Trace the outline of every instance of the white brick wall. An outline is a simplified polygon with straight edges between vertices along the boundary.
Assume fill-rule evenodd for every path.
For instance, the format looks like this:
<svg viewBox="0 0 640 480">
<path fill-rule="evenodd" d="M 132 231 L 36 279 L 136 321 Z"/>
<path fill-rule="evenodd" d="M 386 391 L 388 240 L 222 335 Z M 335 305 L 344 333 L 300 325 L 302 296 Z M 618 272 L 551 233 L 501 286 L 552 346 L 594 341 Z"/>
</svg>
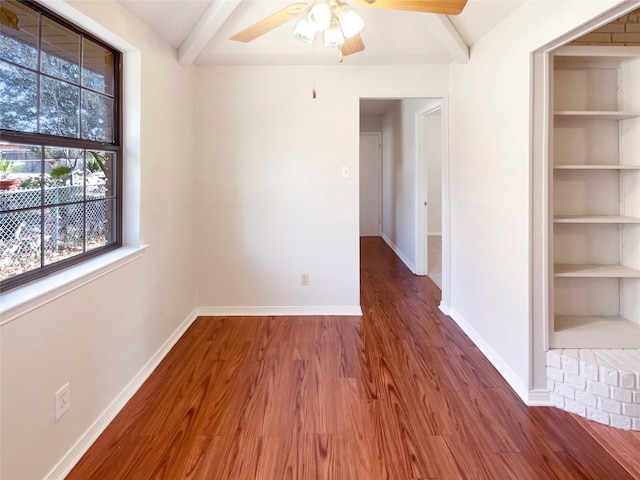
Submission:
<svg viewBox="0 0 640 480">
<path fill-rule="evenodd" d="M 547 384 L 552 402 L 556 407 L 616 428 L 640 431 L 640 350 L 628 349 L 611 350 L 585 349 L 566 349 L 562 350 L 550 350 L 547 355 Z"/>
<path fill-rule="evenodd" d="M 581 392 L 576 392 L 575 399 L 578 402 L 588 407 L 597 407 L 597 397 L 590 393 L 579 391 Z"/>
</svg>

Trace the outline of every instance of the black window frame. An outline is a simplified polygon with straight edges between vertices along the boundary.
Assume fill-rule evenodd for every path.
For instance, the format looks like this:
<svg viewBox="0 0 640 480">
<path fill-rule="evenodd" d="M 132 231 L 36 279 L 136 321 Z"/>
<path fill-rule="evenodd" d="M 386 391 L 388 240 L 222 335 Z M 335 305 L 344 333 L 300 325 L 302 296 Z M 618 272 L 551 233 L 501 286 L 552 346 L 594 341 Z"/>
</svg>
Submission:
<svg viewBox="0 0 640 480">
<path fill-rule="evenodd" d="M 0 129 L 0 140 L 10 143 L 40 147 L 43 152 L 46 147 L 53 147 L 110 152 L 115 154 L 113 183 L 115 192 L 114 197 L 115 218 L 113 222 L 113 237 L 110 243 L 90 250 L 86 249 L 86 234 L 83 243 L 83 252 L 47 265 L 45 265 L 45 256 L 41 254 L 40 267 L 0 280 L 0 293 L 2 293 L 87 261 L 122 247 L 123 243 L 123 171 L 124 167 L 123 150 L 123 87 L 122 52 L 102 40 L 83 28 L 72 23 L 33 0 L 14 0 L 39 13 L 38 23 L 40 30 L 37 54 L 40 59 L 42 48 L 42 25 L 44 17 L 80 35 L 82 44 L 82 37 L 113 53 L 113 122 L 112 142 L 95 141 L 79 138 L 83 135 L 80 129 L 77 138 L 4 129 Z M 38 125 L 40 122 L 39 96 L 41 78 L 54 78 L 40 71 L 40 60 L 35 70 L 26 68 L 37 75 L 38 92 L 36 96 Z M 42 202 L 38 207 L 43 215 L 45 210 L 51 206 Z M 91 201 L 85 199 L 77 203 L 85 206 Z M 91 88 L 83 87 L 80 79 L 79 88 L 91 92 Z M 81 50 L 79 68 L 82 73 L 82 52 Z M 41 230 L 40 235 L 44 239 L 45 232 Z M 40 162 L 45 162 L 44 152 Z M 7 59 L 2 61 L 11 64 Z"/>
</svg>

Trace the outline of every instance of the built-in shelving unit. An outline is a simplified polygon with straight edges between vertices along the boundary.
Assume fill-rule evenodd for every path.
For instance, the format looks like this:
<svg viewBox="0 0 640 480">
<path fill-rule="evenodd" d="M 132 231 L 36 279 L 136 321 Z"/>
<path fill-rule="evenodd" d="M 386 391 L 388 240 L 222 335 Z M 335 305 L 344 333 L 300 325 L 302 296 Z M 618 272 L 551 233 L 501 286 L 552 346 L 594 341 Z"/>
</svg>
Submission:
<svg viewBox="0 0 640 480">
<path fill-rule="evenodd" d="M 634 112 L 612 111 L 556 111 L 554 114 L 556 118 L 561 117 L 578 119 L 589 120 L 622 120 L 626 119 L 637 118 L 640 114 Z"/>
<path fill-rule="evenodd" d="M 556 170 L 640 170 L 640 165 L 555 165 L 554 168 Z"/>
<path fill-rule="evenodd" d="M 607 216 L 599 215 L 587 216 L 565 215 L 554 216 L 554 223 L 595 224 L 633 224 L 640 223 L 640 218 L 616 215 Z"/>
<path fill-rule="evenodd" d="M 554 264 L 554 277 L 589 278 L 640 278 L 640 270 L 620 265 L 590 264 Z"/>
<path fill-rule="evenodd" d="M 551 348 L 640 348 L 640 47 L 576 47 L 572 46 L 558 49 L 553 56 L 552 83 L 552 132 L 550 157 L 552 161 L 549 204 L 552 210 L 549 224 L 553 269 L 550 282 L 551 325 L 549 343 Z"/>
</svg>

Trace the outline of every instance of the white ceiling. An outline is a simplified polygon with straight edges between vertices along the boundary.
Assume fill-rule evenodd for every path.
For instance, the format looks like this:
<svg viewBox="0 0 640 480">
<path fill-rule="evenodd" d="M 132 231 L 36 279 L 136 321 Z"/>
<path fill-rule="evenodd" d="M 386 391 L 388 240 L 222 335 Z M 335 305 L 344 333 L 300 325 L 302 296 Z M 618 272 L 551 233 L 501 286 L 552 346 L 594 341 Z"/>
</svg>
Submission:
<svg viewBox="0 0 640 480">
<path fill-rule="evenodd" d="M 142 20 L 178 49 L 181 62 L 201 65 L 292 64 L 312 64 L 315 50 L 315 62 L 321 64 L 337 64 L 337 49 L 324 47 L 320 44 L 309 45 L 293 37 L 294 20 L 248 43 L 229 41 L 230 36 L 292 3 L 293 0 L 120 0 L 121 4 Z M 409 64 L 448 63 L 459 57 L 461 50 L 473 44 L 524 2 L 526 0 L 470 0 L 460 15 L 447 17 L 429 14 L 369 8 L 351 5 L 365 19 L 365 27 L 361 35 L 366 47 L 364 51 L 345 58 L 345 64 Z M 441 28 L 447 24 L 453 28 Z"/>
</svg>

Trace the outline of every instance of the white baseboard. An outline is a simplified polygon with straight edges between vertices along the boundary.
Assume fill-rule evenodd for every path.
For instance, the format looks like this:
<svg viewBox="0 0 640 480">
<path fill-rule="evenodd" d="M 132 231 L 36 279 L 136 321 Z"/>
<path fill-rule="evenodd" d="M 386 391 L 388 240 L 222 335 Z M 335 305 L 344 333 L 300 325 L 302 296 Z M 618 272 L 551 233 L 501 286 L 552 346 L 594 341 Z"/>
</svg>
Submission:
<svg viewBox="0 0 640 480">
<path fill-rule="evenodd" d="M 303 315 L 362 316 L 361 306 L 346 306 L 342 307 L 221 307 L 195 308 L 166 341 L 105 410 L 93 423 L 42 480 L 63 480 L 72 469 L 142 385 L 195 320 L 198 316 L 298 316 Z"/>
<path fill-rule="evenodd" d="M 451 310 L 449 305 L 441 301 L 441 302 L 438 307 L 441 312 L 446 315 L 449 316 Z"/>
<path fill-rule="evenodd" d="M 43 480 L 63 480 L 105 429 L 133 396 L 198 316 L 273 316 L 324 315 L 347 316 L 362 316 L 360 305 L 351 307 L 203 307 L 194 309 L 167 340 L 105 410 L 56 464 Z M 457 323 L 496 368 L 514 390 L 528 406 L 552 406 L 547 390 L 527 390 L 519 378 L 502 359 L 482 338 L 458 312 L 446 305 L 441 304 L 439 308 Z"/>
<path fill-rule="evenodd" d="M 528 387 L 524 384 L 520 378 L 511 368 L 476 331 L 463 317 L 455 308 L 449 308 L 449 315 L 473 342 L 494 366 L 515 392 L 523 401 L 526 404 L 528 404 L 530 395 Z"/>
<path fill-rule="evenodd" d="M 442 232 L 429 232 L 428 231 L 427 236 L 442 236 Z"/>
<path fill-rule="evenodd" d="M 404 254 L 387 236 L 383 234 L 382 238 L 387 244 L 402 261 L 410 270 L 414 275 L 417 271 L 416 267 Z"/>
<path fill-rule="evenodd" d="M 195 310 L 197 316 L 329 316 L 363 316 L 360 306 L 313 307 L 231 307 L 200 307 Z"/>
<path fill-rule="evenodd" d="M 138 390 L 175 344 L 182 336 L 197 317 L 197 311 L 193 310 L 189 315 L 120 393 L 114 400 L 67 452 L 44 478 L 44 480 L 63 480 L 95 441 Z"/>
<path fill-rule="evenodd" d="M 542 406 L 546 407 L 550 406 L 554 406 L 550 398 L 550 392 L 545 389 L 535 389 L 533 390 L 529 390 L 528 395 L 528 399 L 526 403 L 529 406 Z"/>
</svg>

